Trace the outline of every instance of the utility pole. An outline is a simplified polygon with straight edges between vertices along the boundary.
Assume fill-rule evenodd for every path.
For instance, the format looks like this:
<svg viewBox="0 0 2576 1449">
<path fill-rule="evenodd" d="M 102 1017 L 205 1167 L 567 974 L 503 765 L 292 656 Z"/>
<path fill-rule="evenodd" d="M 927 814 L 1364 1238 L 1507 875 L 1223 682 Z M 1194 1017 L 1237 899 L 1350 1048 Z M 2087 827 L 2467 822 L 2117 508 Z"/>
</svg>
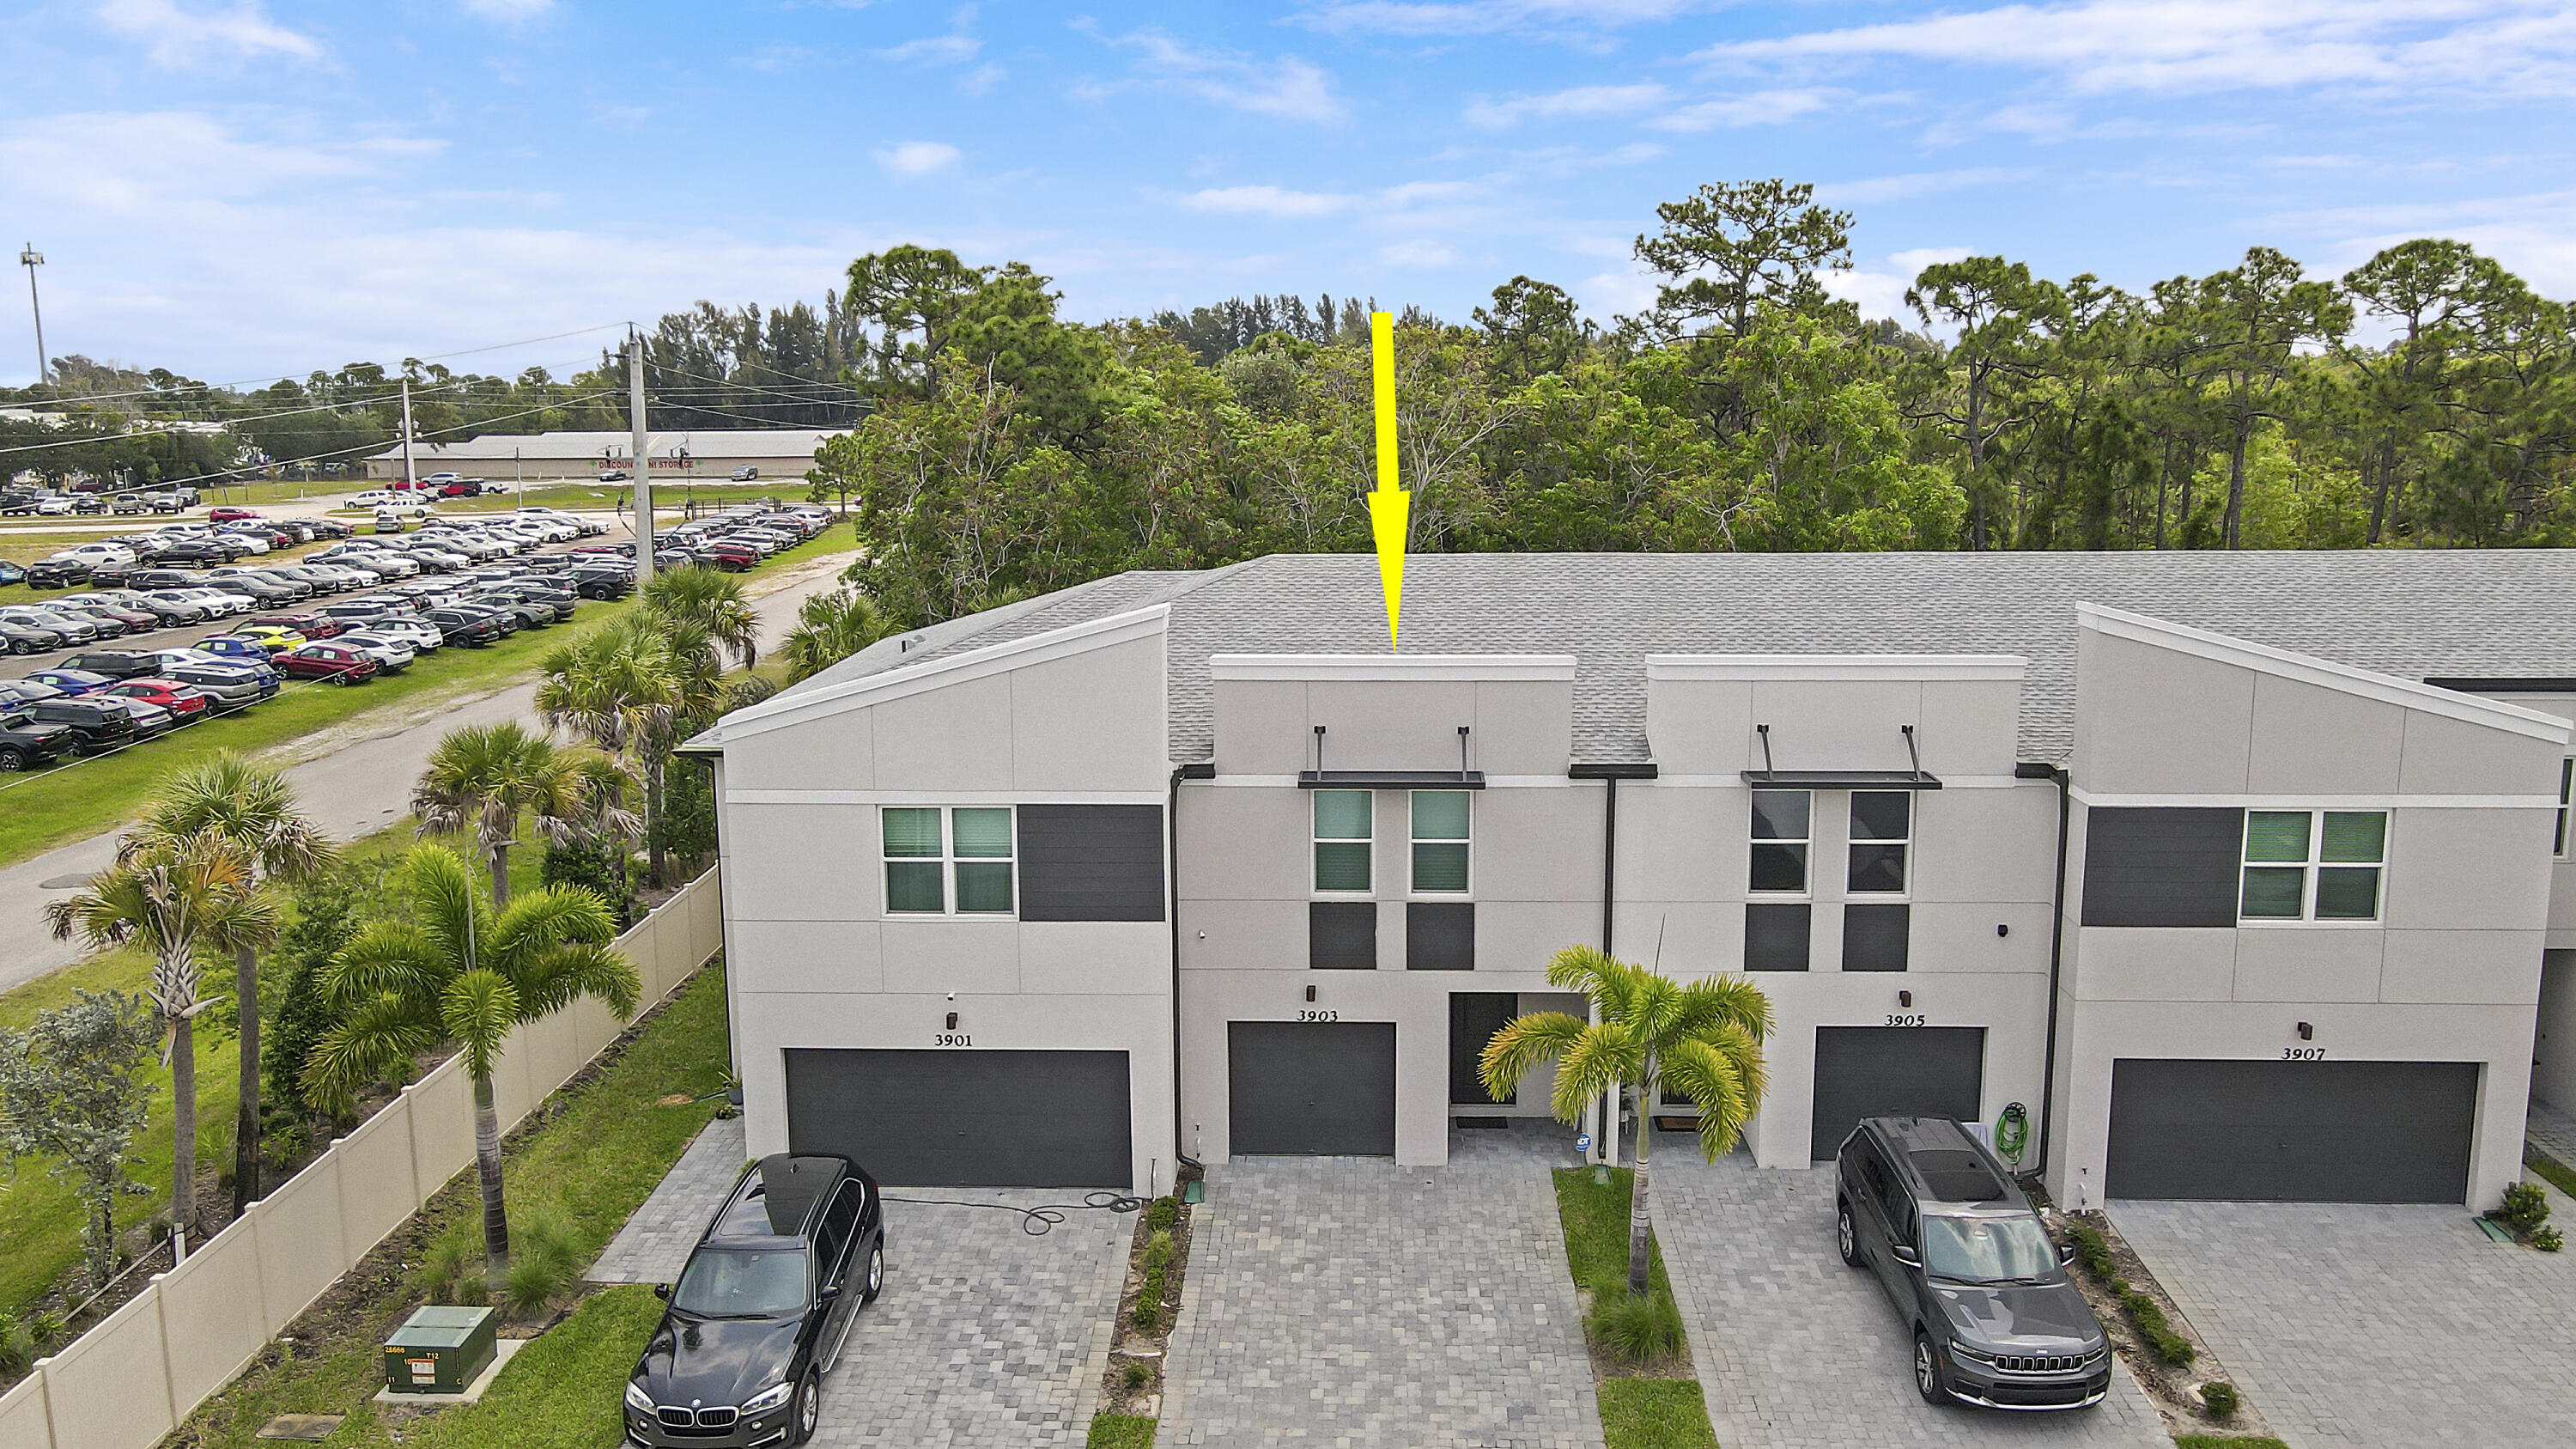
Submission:
<svg viewBox="0 0 2576 1449">
<path fill-rule="evenodd" d="M 401 380 L 401 419 L 403 470 L 406 490 L 416 489 L 413 449 L 413 427 L 408 386 L 407 372 Z"/>
<path fill-rule="evenodd" d="M 643 347 L 639 330 L 630 326 L 629 359 L 631 450 L 634 462 L 633 480 L 634 490 L 637 582 L 639 592 L 653 578 L 654 520 L 649 471 L 649 442 L 647 430 Z"/>
<path fill-rule="evenodd" d="M 44 264 L 44 257 L 33 249 L 31 241 L 23 246 L 19 261 L 27 268 L 30 285 L 31 305 L 34 315 L 35 337 L 39 360 L 38 386 L 44 386 L 50 379 L 49 359 L 42 333 L 40 300 L 38 294 L 36 269 Z"/>
</svg>

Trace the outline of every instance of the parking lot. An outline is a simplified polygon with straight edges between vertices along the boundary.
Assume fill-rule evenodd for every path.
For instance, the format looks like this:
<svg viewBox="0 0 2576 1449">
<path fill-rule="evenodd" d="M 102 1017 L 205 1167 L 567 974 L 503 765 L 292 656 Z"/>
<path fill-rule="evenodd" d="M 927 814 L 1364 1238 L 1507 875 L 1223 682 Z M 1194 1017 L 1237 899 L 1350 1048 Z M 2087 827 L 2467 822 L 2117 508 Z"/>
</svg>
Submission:
<svg viewBox="0 0 2576 1449">
<path fill-rule="evenodd" d="M 1725 1449 L 1835 1449 L 1902 1444 L 1973 1446 L 2128 1446 L 2163 1449 L 2171 1445 L 2154 1410 L 2125 1371 L 2114 1371 L 2112 1396 L 2093 1410 L 2027 1415 L 1925 1404 L 1910 1375 L 1911 1336 L 1870 1274 L 1844 1266 L 1835 1248 L 1831 1168 L 1757 1170 L 1742 1152 L 1711 1165 L 1699 1160 L 1690 1137 L 1658 1136 L 1651 1207 L 1665 1261 L 1685 1314 L 1714 1429 Z"/>
</svg>

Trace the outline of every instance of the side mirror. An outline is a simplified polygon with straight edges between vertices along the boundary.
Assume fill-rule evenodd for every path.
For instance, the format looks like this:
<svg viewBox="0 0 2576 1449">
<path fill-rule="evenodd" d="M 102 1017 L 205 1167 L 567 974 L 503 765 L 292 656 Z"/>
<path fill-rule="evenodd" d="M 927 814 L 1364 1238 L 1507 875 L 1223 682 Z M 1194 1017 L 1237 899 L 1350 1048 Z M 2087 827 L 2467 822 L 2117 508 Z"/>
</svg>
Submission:
<svg viewBox="0 0 2576 1449">
<path fill-rule="evenodd" d="M 1899 1263 L 1910 1268 L 1921 1268 L 1922 1262 L 1919 1253 L 1912 1247 L 1901 1243 L 1891 1246 L 1891 1256 Z"/>
<path fill-rule="evenodd" d="M 842 1291 L 841 1285 L 836 1283 L 827 1283 L 820 1288 L 817 1295 L 819 1299 L 827 1301 L 838 1297 Z"/>
<path fill-rule="evenodd" d="M 2071 1245 L 2061 1245 L 2058 1250 L 2058 1260 L 2061 1267 L 2070 1267 L 2076 1262 L 2076 1249 Z"/>
<path fill-rule="evenodd" d="M 657 1283 L 653 1285 L 654 1295 L 659 1299 L 668 1301 L 671 1291 L 671 1285 Z"/>
</svg>

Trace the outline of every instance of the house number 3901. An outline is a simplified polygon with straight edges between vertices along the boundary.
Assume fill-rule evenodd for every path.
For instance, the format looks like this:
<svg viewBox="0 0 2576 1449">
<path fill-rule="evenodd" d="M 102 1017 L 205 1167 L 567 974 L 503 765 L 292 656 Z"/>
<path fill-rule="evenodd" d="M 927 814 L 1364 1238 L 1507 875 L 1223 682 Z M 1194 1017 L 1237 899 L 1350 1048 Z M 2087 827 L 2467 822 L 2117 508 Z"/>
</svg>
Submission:
<svg viewBox="0 0 2576 1449">
<path fill-rule="evenodd" d="M 943 1032 L 934 1034 L 934 1047 L 971 1047 L 972 1043 L 971 1035 L 963 1033 Z"/>
</svg>

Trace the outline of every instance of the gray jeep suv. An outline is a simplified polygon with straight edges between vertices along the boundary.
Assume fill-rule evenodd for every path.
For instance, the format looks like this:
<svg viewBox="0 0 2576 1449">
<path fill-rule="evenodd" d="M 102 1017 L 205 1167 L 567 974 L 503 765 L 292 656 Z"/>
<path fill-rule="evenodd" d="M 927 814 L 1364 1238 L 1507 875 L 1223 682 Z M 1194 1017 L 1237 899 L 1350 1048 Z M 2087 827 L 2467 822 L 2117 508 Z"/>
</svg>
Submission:
<svg viewBox="0 0 2576 1449">
<path fill-rule="evenodd" d="M 2027 1197 L 1982 1145 L 1957 1123 L 1943 1118 L 1884 1117 L 1863 1119 L 1838 1152 L 1836 1232 L 1845 1264 L 1873 1272 L 1912 1332 L 1915 1387 L 1927 1401 L 2021 1410 L 2087 1408 L 2102 1402 L 2110 1382 L 2108 1337 L 2064 1269 L 2070 1255 L 2056 1250 Z"/>
</svg>

